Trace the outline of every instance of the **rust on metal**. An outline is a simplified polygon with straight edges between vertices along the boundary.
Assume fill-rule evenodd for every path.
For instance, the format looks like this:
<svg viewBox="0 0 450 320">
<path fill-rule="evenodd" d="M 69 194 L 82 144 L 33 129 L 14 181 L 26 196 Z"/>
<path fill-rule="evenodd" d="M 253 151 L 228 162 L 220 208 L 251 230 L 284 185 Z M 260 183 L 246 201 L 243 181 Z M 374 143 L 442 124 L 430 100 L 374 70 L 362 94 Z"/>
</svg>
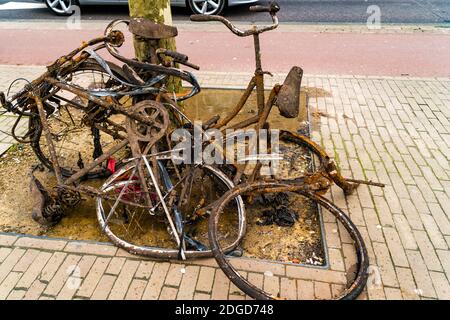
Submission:
<svg viewBox="0 0 450 320">
<path fill-rule="evenodd" d="M 144 18 L 134 18 L 130 20 L 129 27 L 129 31 L 133 34 L 140 37 L 147 39 L 155 40 L 171 38 L 177 36 L 178 34 L 177 28 L 172 26 L 161 24 L 156 23 L 148 19 Z"/>
</svg>

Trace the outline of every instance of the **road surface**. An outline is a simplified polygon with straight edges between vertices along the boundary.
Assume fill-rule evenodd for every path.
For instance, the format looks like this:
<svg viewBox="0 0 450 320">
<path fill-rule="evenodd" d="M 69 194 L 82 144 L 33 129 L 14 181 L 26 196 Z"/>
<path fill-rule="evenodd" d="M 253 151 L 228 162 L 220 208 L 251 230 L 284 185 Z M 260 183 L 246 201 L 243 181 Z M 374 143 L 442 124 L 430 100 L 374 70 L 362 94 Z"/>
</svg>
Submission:
<svg viewBox="0 0 450 320">
<path fill-rule="evenodd" d="M 431 23 L 435 24 L 450 23 L 450 0 L 444 0 L 317 0 L 278 0 L 282 9 L 279 14 L 280 21 L 284 22 L 321 23 L 365 23 L 371 14 L 367 12 L 369 6 L 378 6 L 380 10 L 382 23 Z M 43 4 L 23 4 L 10 3 L 0 6 L 0 20 L 14 20 L 33 19 L 60 20 L 65 18 L 57 17 L 51 14 Z M 89 20 L 110 20 L 128 16 L 127 6 L 84 6 L 82 10 L 82 19 Z M 251 22 L 265 20 L 267 14 L 261 13 L 252 13 L 248 11 L 248 6 L 231 7 L 223 13 L 224 15 L 235 20 Z M 172 8 L 174 19 L 184 21 L 188 19 L 190 13 L 187 9 L 179 8 Z"/>
</svg>

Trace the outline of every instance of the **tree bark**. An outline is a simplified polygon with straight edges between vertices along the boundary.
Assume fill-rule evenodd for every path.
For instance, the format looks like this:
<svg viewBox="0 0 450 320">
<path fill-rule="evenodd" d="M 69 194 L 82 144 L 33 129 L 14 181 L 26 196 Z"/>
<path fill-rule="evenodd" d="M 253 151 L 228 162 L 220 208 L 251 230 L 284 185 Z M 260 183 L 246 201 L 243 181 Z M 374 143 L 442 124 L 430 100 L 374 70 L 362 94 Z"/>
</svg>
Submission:
<svg viewBox="0 0 450 320">
<path fill-rule="evenodd" d="M 135 18 L 139 17 L 146 18 L 156 23 L 162 23 L 168 25 L 172 25 L 172 18 L 171 13 L 170 0 L 129 0 L 129 9 L 131 18 Z M 176 52 L 176 46 L 174 38 L 151 41 L 146 40 L 135 37 L 134 40 L 134 46 L 136 58 L 140 61 L 156 63 L 156 58 L 151 53 L 160 48 L 165 48 Z M 168 86 L 168 90 L 175 90 L 175 92 L 179 92 L 181 88 L 181 79 L 170 78 Z"/>
</svg>

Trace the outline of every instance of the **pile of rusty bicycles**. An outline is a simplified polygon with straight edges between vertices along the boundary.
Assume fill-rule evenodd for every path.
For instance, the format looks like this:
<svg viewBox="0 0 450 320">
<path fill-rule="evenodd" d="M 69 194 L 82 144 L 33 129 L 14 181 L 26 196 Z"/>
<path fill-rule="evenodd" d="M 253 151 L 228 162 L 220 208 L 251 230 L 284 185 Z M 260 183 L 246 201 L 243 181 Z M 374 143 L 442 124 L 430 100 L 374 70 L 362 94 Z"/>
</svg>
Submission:
<svg viewBox="0 0 450 320">
<path fill-rule="evenodd" d="M 278 176 L 265 161 L 246 158 L 237 162 L 230 147 L 213 138 L 211 130 L 222 132 L 251 128 L 257 134 L 263 130 L 270 132 L 267 120 L 273 106 L 277 106 L 281 115 L 288 118 L 298 117 L 300 88 L 303 72 L 300 67 L 293 67 L 282 85 L 275 85 L 265 99 L 264 76 L 269 73 L 262 70 L 259 34 L 277 28 L 279 6 L 273 2 L 266 6 L 251 6 L 252 11 L 269 12 L 273 24 L 242 31 L 222 16 L 192 15 L 191 21 L 220 21 L 239 37 L 253 36 L 255 48 L 256 70 L 240 100 L 225 117 L 215 116 L 201 124 L 190 119 L 183 110 L 182 102 L 200 92 L 200 87 L 193 73 L 179 69 L 179 65 L 199 69 L 183 54 L 165 49 L 154 49 L 148 62 L 129 59 L 120 54 L 118 49 L 125 41 L 124 33 L 118 29 L 119 25 L 127 27 L 134 37 L 152 42 L 177 36 L 177 29 L 141 18 L 113 21 L 107 27 L 103 36 L 89 41 L 49 65 L 46 72 L 12 96 L 0 95 L 2 107 L 18 116 L 11 133 L 18 142 L 30 144 L 41 164 L 31 169 L 31 191 L 34 201 L 32 216 L 39 224 L 52 225 L 60 221 L 67 209 L 75 207 L 87 196 L 95 199 L 97 217 L 101 229 L 113 243 L 131 253 L 162 259 L 184 259 L 214 257 L 224 272 L 236 286 L 251 297 L 258 299 L 275 299 L 283 296 L 274 296 L 255 285 L 233 266 L 233 256 L 246 234 L 246 206 L 258 202 L 277 211 L 289 212 L 308 201 L 334 216 L 348 232 L 354 242 L 358 263 L 354 278 L 337 298 L 354 299 L 361 293 L 367 280 L 368 257 L 362 237 L 347 215 L 323 195 L 335 183 L 348 195 L 361 183 L 383 186 L 379 183 L 347 179 L 341 176 L 335 164 L 320 147 L 305 135 L 281 130 L 278 137 L 281 142 L 307 149 L 314 157 L 316 165 L 300 175 Z M 171 245 L 158 247 L 147 243 L 155 221 L 164 222 Z M 252 93 L 256 92 L 257 113 L 239 122 L 233 121 L 242 109 Z M 193 155 L 199 146 L 202 151 L 213 146 L 216 155 L 227 160 L 218 164 L 202 160 L 193 160 Z M 208 219 L 207 233 L 209 246 L 194 236 L 192 227 L 199 219 Z M 36 170 L 45 167 L 52 171 L 56 178 L 56 186 L 46 187 L 35 175 Z M 122 67 L 105 60 L 97 52 L 105 48 L 114 58 L 123 63 Z M 23 135 L 16 134 L 17 123 L 24 117 L 28 118 L 28 131 Z M 173 80 L 183 81 L 185 89 L 180 93 L 171 89 Z M 93 179 L 102 182 L 98 187 L 85 183 Z M 195 141 L 194 130 L 207 139 Z M 181 150 L 176 142 L 185 142 L 187 147 Z M 181 129 L 185 134 L 178 134 L 178 141 L 172 138 Z M 221 218 L 229 222 L 225 231 Z M 248 144 L 259 144 L 250 138 Z M 269 142 L 268 150 L 276 149 Z"/>
</svg>

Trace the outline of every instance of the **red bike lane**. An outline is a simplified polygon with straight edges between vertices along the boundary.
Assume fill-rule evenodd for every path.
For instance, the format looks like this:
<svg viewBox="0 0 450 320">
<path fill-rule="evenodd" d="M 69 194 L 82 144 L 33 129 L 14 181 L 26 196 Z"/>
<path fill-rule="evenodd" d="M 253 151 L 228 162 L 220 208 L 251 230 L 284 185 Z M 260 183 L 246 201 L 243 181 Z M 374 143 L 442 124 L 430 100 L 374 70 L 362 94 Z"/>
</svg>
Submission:
<svg viewBox="0 0 450 320">
<path fill-rule="evenodd" d="M 398 76 L 404 75 L 428 77 L 433 76 L 450 77 L 450 34 L 426 33 L 407 33 L 313 32 L 290 31 L 286 32 L 275 31 L 262 34 L 261 39 L 262 56 L 264 69 L 273 72 L 287 72 L 293 64 L 300 66 L 309 74 L 337 74 Z M 82 41 L 103 35 L 101 30 L 41 30 L 1 29 L 0 34 L 0 64 L 41 65 L 48 64 L 59 56 L 67 53 L 78 46 Z M 240 38 L 228 32 L 208 32 L 205 27 L 205 31 L 180 31 L 177 40 L 177 50 L 188 55 L 191 62 L 199 65 L 202 71 L 251 72 L 254 68 L 254 60 L 253 41 L 252 37 Z M 130 41 L 121 51 L 129 57 L 134 56 Z"/>
</svg>

